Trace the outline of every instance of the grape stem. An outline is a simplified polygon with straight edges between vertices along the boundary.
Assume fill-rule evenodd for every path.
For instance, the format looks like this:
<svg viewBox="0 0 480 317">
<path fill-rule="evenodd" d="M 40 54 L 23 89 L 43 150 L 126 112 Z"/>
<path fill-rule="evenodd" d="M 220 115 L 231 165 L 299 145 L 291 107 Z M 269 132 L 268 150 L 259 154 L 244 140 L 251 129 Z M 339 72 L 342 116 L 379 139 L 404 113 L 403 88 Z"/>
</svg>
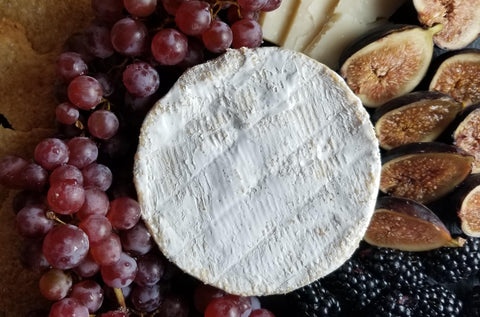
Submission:
<svg viewBox="0 0 480 317">
<path fill-rule="evenodd" d="M 126 312 L 127 308 L 124 296 L 122 290 L 119 288 L 113 288 L 117 301 L 122 308 L 122 310 L 123 308 Z"/>
<path fill-rule="evenodd" d="M 215 18 L 222 8 L 222 7 L 224 4 L 228 4 L 235 5 L 237 8 L 238 16 L 241 17 L 240 7 L 236 1 L 226 0 L 216 0 L 214 4 L 213 3 L 211 11 L 212 19 L 212 20 Z M 212 10 L 215 9 L 215 11 Z"/>
<path fill-rule="evenodd" d="M 66 223 L 59 218 L 57 216 L 54 211 L 50 210 L 46 211 L 46 217 L 49 219 L 54 220 L 54 221 L 59 223 L 63 225 L 66 224 Z"/>
</svg>

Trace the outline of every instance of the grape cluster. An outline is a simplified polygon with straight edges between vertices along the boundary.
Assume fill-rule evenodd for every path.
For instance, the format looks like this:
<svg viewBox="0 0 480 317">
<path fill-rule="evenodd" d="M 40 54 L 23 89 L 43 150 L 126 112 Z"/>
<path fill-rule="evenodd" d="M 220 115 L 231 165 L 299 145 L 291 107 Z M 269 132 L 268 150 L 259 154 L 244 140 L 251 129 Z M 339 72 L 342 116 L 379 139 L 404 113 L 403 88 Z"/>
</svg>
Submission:
<svg viewBox="0 0 480 317">
<path fill-rule="evenodd" d="M 234 296 L 198 282 L 182 283 L 185 279 L 195 280 L 183 274 L 161 254 L 141 218 L 140 208 L 132 182 L 132 168 L 139 130 L 144 117 L 155 101 L 167 91 L 185 69 L 222 53 L 229 47 L 256 47 L 262 44 L 262 32 L 257 20 L 260 11 L 270 11 L 279 7 L 281 0 L 227 0 L 207 1 L 185 0 L 116 0 L 91 0 L 96 17 L 84 31 L 70 37 L 56 62 L 57 81 L 54 92 L 58 101 L 55 114 L 58 125 L 58 133 L 37 143 L 31 160 L 11 154 L 0 159 L 0 184 L 18 190 L 13 203 L 17 231 L 26 240 L 21 256 L 26 266 L 41 273 L 39 284 L 41 294 L 52 303 L 48 316 L 100 316 L 104 317 L 145 316 L 174 316 L 183 317 L 199 314 L 209 317 L 227 316 L 238 317 L 273 317 L 272 312 L 261 308 L 258 298 Z"/>
</svg>

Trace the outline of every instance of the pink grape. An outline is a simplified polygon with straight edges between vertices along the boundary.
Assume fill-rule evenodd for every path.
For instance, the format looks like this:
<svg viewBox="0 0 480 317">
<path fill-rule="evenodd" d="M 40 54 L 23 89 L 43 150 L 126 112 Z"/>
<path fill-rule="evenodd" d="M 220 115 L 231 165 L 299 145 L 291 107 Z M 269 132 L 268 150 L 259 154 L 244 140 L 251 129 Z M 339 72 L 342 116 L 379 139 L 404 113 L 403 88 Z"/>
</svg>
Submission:
<svg viewBox="0 0 480 317">
<path fill-rule="evenodd" d="M 96 263 L 97 263 L 101 266 L 113 265 L 115 263 L 119 260 L 122 252 L 121 242 L 119 236 L 115 233 L 112 232 L 105 238 L 95 244 L 91 245 L 90 252 Z"/>
<path fill-rule="evenodd" d="M 83 75 L 74 78 L 69 84 L 67 90 L 68 98 L 70 102 L 79 108 L 85 110 L 89 110 L 94 108 L 102 101 L 103 93 L 103 89 L 100 83 L 94 78 L 90 76 Z"/>
<path fill-rule="evenodd" d="M 249 11 L 255 11 L 262 10 L 262 8 L 266 5 L 267 1 L 268 0 L 238 0 L 238 5 L 242 8 Z"/>
<path fill-rule="evenodd" d="M 236 48 L 245 47 L 251 48 L 255 48 L 260 46 L 263 40 L 263 35 L 262 30 L 260 25 L 257 21 L 250 19 L 241 19 L 233 24 L 231 27 L 233 35 L 232 47 Z"/>
<path fill-rule="evenodd" d="M 110 222 L 105 216 L 99 215 L 93 215 L 89 216 L 83 220 L 79 223 L 79 227 L 86 233 L 89 238 L 90 247 L 100 242 L 106 238 L 110 235 L 112 231 L 112 227 Z"/>
<path fill-rule="evenodd" d="M 53 184 L 63 182 L 69 180 L 71 180 L 75 182 L 81 186 L 83 185 L 83 175 L 80 169 L 73 165 L 68 164 L 64 164 L 59 166 L 54 169 L 50 175 L 49 180 L 50 184 Z"/>
<path fill-rule="evenodd" d="M 39 142 L 35 148 L 34 153 L 34 158 L 36 162 L 44 168 L 51 171 L 60 165 L 67 163 L 69 156 L 69 150 L 65 142 L 57 138 L 47 138 Z"/>
<path fill-rule="evenodd" d="M 140 207 L 139 203 L 135 200 L 129 197 L 119 197 L 110 202 L 110 209 L 107 215 L 107 219 L 108 218 L 112 224 L 113 228 L 117 229 L 122 230 L 130 229 L 137 224 L 140 218 Z"/>
<path fill-rule="evenodd" d="M 281 4 L 282 0 L 267 0 L 266 4 L 263 6 L 261 10 L 265 12 L 267 12 L 275 10 L 279 8 Z"/>
<path fill-rule="evenodd" d="M 110 202 L 108 197 L 106 193 L 100 189 L 95 187 L 89 187 L 85 189 L 85 198 L 84 203 L 81 208 L 77 211 L 76 215 L 80 220 L 84 220 L 86 218 L 90 215 L 100 215 L 105 216 L 108 211 Z"/>
<path fill-rule="evenodd" d="M 49 317 L 64 317 L 68 316 L 83 317 L 89 317 L 88 309 L 77 300 L 72 298 L 65 298 L 53 304 L 50 309 Z"/>
<path fill-rule="evenodd" d="M 220 53 L 225 52 L 227 48 L 229 48 L 232 42 L 233 38 L 232 30 L 230 28 L 225 22 L 221 21 L 213 21 L 208 29 L 203 32 L 202 37 L 203 42 L 206 48 L 210 51 L 216 53 Z"/>
<path fill-rule="evenodd" d="M 75 137 L 66 142 L 70 153 L 68 163 L 80 169 L 81 169 L 96 161 L 98 156 L 98 148 L 94 141 L 89 138 L 78 136 L 80 137 Z"/>
<path fill-rule="evenodd" d="M 82 169 L 82 173 L 84 178 L 84 187 L 95 187 L 103 191 L 105 191 L 110 187 L 112 183 L 113 175 L 110 169 L 105 165 L 98 163 L 93 163 Z"/>
<path fill-rule="evenodd" d="M 138 56 L 145 52 L 147 46 L 148 30 L 144 23 L 138 20 L 135 20 L 129 17 L 126 17 L 116 22 L 111 30 L 111 41 L 115 50 L 121 54 L 129 56 Z"/>
<path fill-rule="evenodd" d="M 153 94 L 158 90 L 160 83 L 160 79 L 158 73 L 150 64 L 143 62 L 137 62 L 127 66 L 123 73 L 122 77 L 124 85 L 128 92 L 135 96 L 140 97 L 145 97 L 149 96 Z"/>
<path fill-rule="evenodd" d="M 69 125 L 74 124 L 79 118 L 79 110 L 74 105 L 69 102 L 63 102 L 56 107 L 56 119 L 61 123 Z"/>
<path fill-rule="evenodd" d="M 113 112 L 106 110 L 96 110 L 89 116 L 87 124 L 90 134 L 96 138 L 105 140 L 110 138 L 114 136 L 117 132 L 119 127 L 119 121 L 117 117 Z"/>
<path fill-rule="evenodd" d="M 62 299 L 66 297 L 72 286 L 73 282 L 72 276 L 66 272 L 62 270 L 53 268 L 45 272 L 41 277 L 39 281 L 39 288 L 42 295 L 47 299 L 53 301 L 57 301 Z"/>
<path fill-rule="evenodd" d="M 115 288 L 122 288 L 127 286 L 131 284 L 135 278 L 137 271 L 137 265 L 135 259 L 126 254 L 127 253 L 122 253 L 119 261 L 111 265 L 101 267 L 101 274 L 104 282 L 109 286 Z"/>
<path fill-rule="evenodd" d="M 86 257 L 75 267 L 74 266 L 73 271 L 79 276 L 85 278 L 92 277 L 97 274 L 100 270 L 100 265 L 94 261 L 94 260 L 90 253 L 88 253 Z"/>
<path fill-rule="evenodd" d="M 175 21 L 180 31 L 187 35 L 193 36 L 200 35 L 208 28 L 211 22 L 211 18 L 210 7 L 209 3 L 204 1 L 193 0 L 184 2 L 178 7 L 175 17 Z"/>
<path fill-rule="evenodd" d="M 72 214 L 76 212 L 81 208 L 83 204 L 85 199 L 85 195 L 84 188 L 74 180 L 66 180 L 64 181 L 51 184 L 50 188 L 48 189 L 47 196 L 48 203 L 50 207 L 54 212 L 66 215 Z"/>
<path fill-rule="evenodd" d="M 76 299 L 88 309 L 89 313 L 94 313 L 101 308 L 104 298 L 104 292 L 102 288 L 99 284 L 92 280 L 84 280 L 79 282 L 74 285 L 71 292 L 70 297 Z"/>
<path fill-rule="evenodd" d="M 74 225 L 66 224 L 58 225 L 48 232 L 44 239 L 42 249 L 46 259 L 54 268 L 63 269 L 63 270 L 70 269 L 78 265 L 87 256 L 89 248 L 88 236 L 80 229 Z"/>
<path fill-rule="evenodd" d="M 153 56 L 155 60 L 164 65 L 175 65 L 181 62 L 185 57 L 187 53 L 188 47 L 188 41 L 186 36 L 180 32 L 174 29 L 168 28 L 159 31 L 153 38 L 151 44 L 151 51 Z"/>
<path fill-rule="evenodd" d="M 138 17 L 146 17 L 150 15 L 155 12 L 156 7 L 157 3 L 157 0 L 123 0 L 124 5 L 127 11 L 131 14 Z"/>
<path fill-rule="evenodd" d="M 42 206 L 27 206 L 20 210 L 16 216 L 16 228 L 20 235 L 24 237 L 31 238 L 40 238 L 47 234 L 54 226 L 55 222 L 47 217 L 45 208 Z"/>
<path fill-rule="evenodd" d="M 73 52 L 63 52 L 57 59 L 56 64 L 56 68 L 57 76 L 66 82 L 69 82 L 75 78 L 81 75 L 85 75 L 88 71 L 88 67 L 86 63 L 82 58 L 80 54 Z"/>
</svg>

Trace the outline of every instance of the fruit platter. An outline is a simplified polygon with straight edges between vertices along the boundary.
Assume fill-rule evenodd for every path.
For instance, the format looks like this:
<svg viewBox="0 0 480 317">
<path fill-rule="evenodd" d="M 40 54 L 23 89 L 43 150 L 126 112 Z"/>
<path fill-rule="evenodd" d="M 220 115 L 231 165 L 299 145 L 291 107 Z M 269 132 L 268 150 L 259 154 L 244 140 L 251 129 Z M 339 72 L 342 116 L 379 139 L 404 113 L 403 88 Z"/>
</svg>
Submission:
<svg viewBox="0 0 480 317">
<path fill-rule="evenodd" d="M 2 242 L 0 273 L 0 317 L 179 317 L 480 316 L 480 76 L 480 1 L 392 0 L 91 0 L 29 3 L 0 0 L 0 235 Z"/>
</svg>

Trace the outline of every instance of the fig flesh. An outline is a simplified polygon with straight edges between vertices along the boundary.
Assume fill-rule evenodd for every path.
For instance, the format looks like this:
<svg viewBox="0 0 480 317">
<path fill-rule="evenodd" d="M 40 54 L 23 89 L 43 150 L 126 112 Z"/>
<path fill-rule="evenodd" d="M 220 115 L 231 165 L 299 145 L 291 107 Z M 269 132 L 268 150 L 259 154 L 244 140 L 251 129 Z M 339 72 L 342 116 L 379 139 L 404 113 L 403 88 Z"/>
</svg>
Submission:
<svg viewBox="0 0 480 317">
<path fill-rule="evenodd" d="M 451 97 L 442 93 L 430 91 L 416 91 L 393 99 L 376 109 L 372 117 L 375 124 L 376 133 L 380 146 L 384 149 L 389 150 L 404 144 L 419 142 L 430 142 L 435 140 L 454 120 L 463 107 Z"/>
<path fill-rule="evenodd" d="M 473 157 L 454 145 L 450 145 L 436 142 L 424 142 L 422 143 L 412 143 L 400 146 L 387 152 L 382 159 L 382 167 L 380 183 L 380 190 L 384 193 L 399 197 L 411 199 L 424 204 L 437 200 L 453 190 L 459 184 L 470 174 L 472 165 Z"/>
<path fill-rule="evenodd" d="M 424 205 L 412 200 L 402 198 L 385 196 L 378 199 L 375 211 L 365 235 L 364 240 L 368 243 L 380 247 L 385 247 L 407 251 L 425 251 L 447 246 L 460 246 L 465 242 L 460 238 L 454 239 L 444 224 L 436 214 Z"/>
<path fill-rule="evenodd" d="M 442 30 L 442 25 L 437 25 L 427 29 L 412 25 L 395 25 L 376 29 L 360 39 L 344 52 L 341 65 L 340 73 L 349 86 L 362 101 L 365 106 L 375 108 L 394 98 L 402 95 L 411 91 L 419 84 L 426 74 L 433 55 L 433 35 Z"/>
<path fill-rule="evenodd" d="M 460 115 L 461 119 L 455 130 L 453 134 L 454 144 L 466 152 L 474 157 L 472 168 L 472 173 L 480 173 L 480 128 L 479 124 L 480 120 L 480 104 L 476 104 L 466 108 Z"/>
<path fill-rule="evenodd" d="M 480 0 L 470 0 L 464 1 L 448 0 L 444 1 L 432 0 L 414 0 L 413 3 L 418 14 L 418 19 L 421 24 L 430 27 L 436 24 L 441 24 L 445 27 L 433 37 L 434 41 L 437 46 L 444 49 L 453 50 L 464 48 L 475 40 L 480 33 L 480 23 L 477 22 L 480 20 Z"/>
<path fill-rule="evenodd" d="M 472 174 L 463 182 L 455 192 L 458 203 L 458 218 L 459 216 L 462 231 L 469 236 L 480 237 L 480 174 Z"/>
<path fill-rule="evenodd" d="M 471 105 L 480 101 L 480 49 L 469 49 L 456 52 L 450 56 L 447 57 L 438 67 L 429 85 L 429 90 L 435 90 L 449 95 L 466 106 Z"/>
</svg>

